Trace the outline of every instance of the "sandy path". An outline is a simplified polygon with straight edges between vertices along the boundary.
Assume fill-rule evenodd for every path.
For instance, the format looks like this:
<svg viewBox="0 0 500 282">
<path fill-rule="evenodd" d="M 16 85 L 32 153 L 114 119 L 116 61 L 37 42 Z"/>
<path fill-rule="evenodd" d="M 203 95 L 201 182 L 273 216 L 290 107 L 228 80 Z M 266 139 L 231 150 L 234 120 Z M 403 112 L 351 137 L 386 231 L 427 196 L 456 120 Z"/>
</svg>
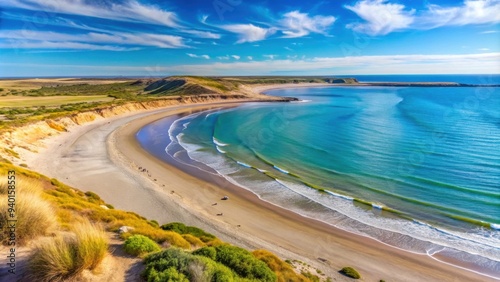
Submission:
<svg viewBox="0 0 500 282">
<path fill-rule="evenodd" d="M 382 278 L 388 281 L 488 281 L 488 278 L 438 262 L 427 256 L 411 254 L 382 244 L 373 240 L 345 232 L 313 220 L 307 219 L 259 200 L 253 193 L 224 184 L 216 186 L 200 180 L 156 159 L 143 150 L 135 139 L 135 134 L 141 127 L 162 117 L 198 107 L 192 105 L 174 107 L 159 111 L 129 115 L 89 124 L 55 138 L 50 146 L 28 164 L 34 169 L 85 191 L 90 190 L 99 194 L 103 199 L 117 208 L 133 211 L 160 222 L 180 221 L 201 227 L 227 241 L 244 247 L 269 249 L 284 258 L 299 259 L 319 268 L 338 281 L 349 280 L 336 272 L 343 266 L 353 266 L 360 271 L 366 281 L 377 281 Z M 139 166 L 147 167 L 151 177 L 137 171 Z M 230 200 L 223 202 L 219 200 L 222 195 L 229 195 Z M 323 263 L 318 257 L 328 261 Z M 224 216 L 215 216 L 222 212 Z"/>
</svg>

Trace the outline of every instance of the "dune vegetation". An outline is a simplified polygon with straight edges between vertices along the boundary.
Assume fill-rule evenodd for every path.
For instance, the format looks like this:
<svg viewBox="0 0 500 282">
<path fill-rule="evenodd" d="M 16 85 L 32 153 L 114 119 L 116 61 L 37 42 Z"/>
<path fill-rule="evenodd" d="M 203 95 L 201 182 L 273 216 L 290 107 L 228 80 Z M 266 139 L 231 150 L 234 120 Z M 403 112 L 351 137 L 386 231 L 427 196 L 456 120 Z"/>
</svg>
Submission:
<svg viewBox="0 0 500 282">
<path fill-rule="evenodd" d="M 110 252 L 108 242 L 111 231 L 122 238 L 124 251 L 135 256 L 144 257 L 144 270 L 142 276 L 147 281 L 206 281 L 319 281 L 318 275 L 311 279 L 295 272 L 291 266 L 273 254 L 264 250 L 260 250 L 252 252 L 226 243 L 202 229 L 177 222 L 161 225 L 132 212 L 118 210 L 107 204 L 94 192 L 83 192 L 66 185 L 56 179 L 50 179 L 33 171 L 4 162 L 0 162 L 0 174 L 6 175 L 8 170 L 15 170 L 18 182 L 16 188 L 18 195 L 18 215 L 19 222 L 30 222 L 30 229 L 19 225 L 19 244 L 32 246 L 25 275 L 29 281 L 62 281 L 76 278 L 84 271 L 95 271 Z M 8 189 L 6 183 L 0 183 L 0 196 L 5 197 Z M 8 207 L 6 199 L 0 201 L 0 210 L 3 215 Z M 5 244 L 9 234 L 2 233 L 2 243 Z M 6 217 L 0 217 L 0 224 L 6 224 Z"/>
</svg>

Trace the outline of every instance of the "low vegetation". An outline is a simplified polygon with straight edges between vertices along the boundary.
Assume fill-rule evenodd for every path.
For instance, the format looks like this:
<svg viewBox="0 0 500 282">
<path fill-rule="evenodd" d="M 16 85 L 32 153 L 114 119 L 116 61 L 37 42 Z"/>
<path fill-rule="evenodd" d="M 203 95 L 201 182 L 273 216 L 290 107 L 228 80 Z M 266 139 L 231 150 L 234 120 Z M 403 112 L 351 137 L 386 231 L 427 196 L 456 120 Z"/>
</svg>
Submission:
<svg viewBox="0 0 500 282">
<path fill-rule="evenodd" d="M 270 252 L 265 250 L 257 250 L 252 253 L 257 259 L 262 261 L 276 274 L 278 282 L 292 282 L 298 281 L 296 282 L 309 281 L 314 281 L 314 279 L 310 279 L 301 274 L 297 274 L 290 264 L 278 258 L 277 256 Z M 312 275 L 312 276 L 317 278 L 316 276 Z"/>
<path fill-rule="evenodd" d="M 76 225 L 73 233 L 45 239 L 37 245 L 28 260 L 29 277 L 31 281 L 62 281 L 76 276 L 85 270 L 94 270 L 104 258 L 108 248 L 107 235 L 98 227 L 87 222 Z"/>
<path fill-rule="evenodd" d="M 38 182 L 25 179 L 21 183 L 23 185 L 16 185 L 16 196 L 15 200 L 9 201 L 8 187 L 7 183 L 0 184 L 0 226 L 8 226 L 8 221 L 13 220 L 17 220 L 16 225 L 15 234 L 11 233 L 9 228 L 2 228 L 0 235 L 0 241 L 5 244 L 15 236 L 16 243 L 22 245 L 29 241 L 48 234 L 54 230 L 56 226 L 55 213 L 53 208 L 49 202 L 40 197 L 42 189 Z"/>
<path fill-rule="evenodd" d="M 361 276 L 354 268 L 350 267 L 343 267 L 339 272 L 344 275 L 351 278 L 356 279 L 360 279 L 361 277 Z"/>
<path fill-rule="evenodd" d="M 276 274 L 269 268 L 267 264 L 260 260 L 247 250 L 235 246 L 227 245 L 221 245 L 214 247 L 215 257 L 212 250 L 208 251 L 201 249 L 195 252 L 194 254 L 202 256 L 209 253 L 208 259 L 209 258 L 228 267 L 237 274 L 241 278 L 255 279 L 259 281 L 276 281 Z"/>
<path fill-rule="evenodd" d="M 18 198 L 18 205 L 21 198 L 31 199 L 28 206 L 34 206 L 32 210 L 24 209 L 27 213 L 22 221 L 30 223 L 30 228 L 21 229 L 25 243 L 39 237 L 35 242 L 33 251 L 28 260 L 28 281 L 61 281 L 75 278 L 85 270 L 96 271 L 107 253 L 108 244 L 106 231 L 116 232 L 122 225 L 130 228 L 120 236 L 125 240 L 124 247 L 126 252 L 140 256 L 146 255 L 143 276 L 147 281 L 320 281 L 317 276 L 306 277 L 294 272 L 291 266 L 271 253 L 263 250 L 253 252 L 225 243 L 202 229 L 176 222 L 159 226 L 157 222 L 149 220 L 134 213 L 107 208 L 106 203 L 96 194 L 89 191 L 85 193 L 68 186 L 55 179 L 51 179 L 27 169 L 0 161 L 0 174 L 5 175 L 7 170 L 15 170 L 17 177 L 21 182 L 17 185 L 18 192 L 24 196 Z M 8 190 L 6 183 L 0 183 L 0 195 L 4 198 Z M 47 211 L 33 203 L 35 198 L 44 203 Z M 7 201 L 1 200 L 0 209 L 5 210 Z M 8 239 L 8 235 L 2 234 L 3 238 Z"/>
<path fill-rule="evenodd" d="M 148 253 L 161 251 L 161 249 L 156 242 L 145 236 L 138 234 L 136 235 L 131 236 L 125 240 L 124 246 L 124 250 L 128 253 L 136 256 L 140 256 Z"/>
</svg>

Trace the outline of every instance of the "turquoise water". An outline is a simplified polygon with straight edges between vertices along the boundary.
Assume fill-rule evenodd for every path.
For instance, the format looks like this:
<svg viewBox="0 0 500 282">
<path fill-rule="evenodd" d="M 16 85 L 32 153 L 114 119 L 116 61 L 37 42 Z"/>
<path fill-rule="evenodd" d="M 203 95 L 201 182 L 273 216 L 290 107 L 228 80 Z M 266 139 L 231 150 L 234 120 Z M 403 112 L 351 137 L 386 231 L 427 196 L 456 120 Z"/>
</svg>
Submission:
<svg viewBox="0 0 500 282">
<path fill-rule="evenodd" d="M 332 87 L 291 89 L 268 91 L 273 95 L 299 97 L 303 102 L 260 104 L 251 104 L 231 109 L 198 113 L 179 119 L 172 124 L 169 130 L 171 143 L 165 151 L 175 157 L 179 151 L 172 145 L 181 145 L 191 158 L 212 168 L 228 180 L 254 192 L 264 200 L 346 230 L 367 236 L 409 251 L 452 257 L 483 268 L 489 273 L 500 273 L 500 163 L 500 88 L 446 88 Z"/>
</svg>

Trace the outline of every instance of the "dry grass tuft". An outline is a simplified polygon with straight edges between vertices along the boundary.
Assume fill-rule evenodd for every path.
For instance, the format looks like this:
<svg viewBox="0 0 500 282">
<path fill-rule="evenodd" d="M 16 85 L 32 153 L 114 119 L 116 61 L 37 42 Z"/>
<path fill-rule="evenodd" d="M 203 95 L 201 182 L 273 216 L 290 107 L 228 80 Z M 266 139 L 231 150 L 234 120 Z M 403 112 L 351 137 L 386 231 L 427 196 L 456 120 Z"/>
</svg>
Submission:
<svg viewBox="0 0 500 282">
<path fill-rule="evenodd" d="M 63 281 L 69 279 L 78 275 L 85 270 L 94 270 L 102 261 L 106 255 L 108 247 L 107 237 L 102 228 L 92 224 L 88 222 L 76 224 L 73 228 L 73 233 L 44 240 L 35 249 L 30 257 L 28 267 L 29 271 L 28 278 L 32 281 Z"/>
<path fill-rule="evenodd" d="M 24 244 L 28 241 L 47 234 L 54 230 L 57 225 L 55 217 L 55 213 L 53 207 L 46 201 L 42 199 L 37 195 L 21 193 L 16 197 L 15 207 L 15 214 L 11 213 L 10 209 L 14 206 L 9 206 L 8 201 L 8 196 L 4 195 L 0 195 L 0 225 L 4 226 L 8 226 L 8 221 L 13 219 L 17 220 L 16 225 L 16 243 Z M 5 244 L 11 236 L 9 228 L 4 228 L 0 234 L 0 241 Z"/>
<path fill-rule="evenodd" d="M 85 269 L 94 270 L 99 265 L 106 255 L 108 247 L 108 238 L 102 227 L 86 221 L 79 223 L 75 224 L 72 230 L 76 236 L 77 252 L 77 259 L 79 267 L 83 270 Z"/>
</svg>

